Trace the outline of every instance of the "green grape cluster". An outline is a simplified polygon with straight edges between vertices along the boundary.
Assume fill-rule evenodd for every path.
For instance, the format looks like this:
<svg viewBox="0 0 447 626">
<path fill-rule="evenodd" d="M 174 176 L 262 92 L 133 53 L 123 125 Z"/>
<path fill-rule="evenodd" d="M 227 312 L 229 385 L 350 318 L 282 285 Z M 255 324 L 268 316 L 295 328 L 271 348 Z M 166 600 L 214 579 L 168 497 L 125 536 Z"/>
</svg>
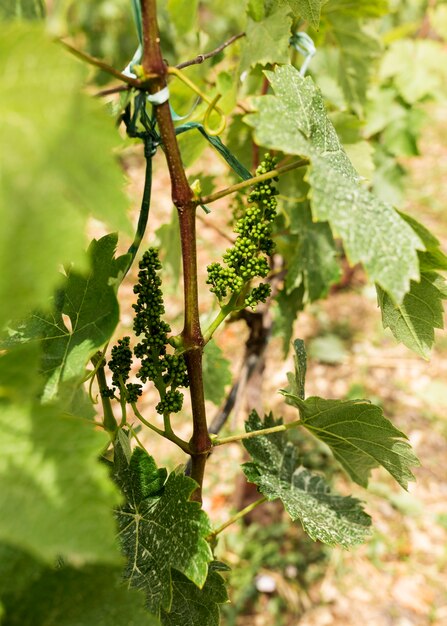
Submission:
<svg viewBox="0 0 447 626">
<path fill-rule="evenodd" d="M 153 381 L 160 394 L 161 399 L 155 409 L 161 414 L 178 412 L 182 408 L 183 394 L 176 389 L 180 387 L 187 387 L 189 383 L 184 356 L 167 354 L 168 335 L 171 331 L 170 326 L 161 319 L 165 311 L 161 286 L 161 280 L 157 273 L 161 268 L 157 248 L 149 248 L 144 254 L 139 264 L 138 282 L 134 287 L 134 292 L 138 295 L 137 302 L 133 306 L 135 313 L 134 323 L 133 327 L 136 335 L 142 338 L 134 349 L 135 356 L 140 359 L 141 366 L 137 376 L 144 384 L 147 380 Z"/>
<path fill-rule="evenodd" d="M 112 374 L 112 381 L 114 389 L 121 389 L 124 385 L 126 398 L 128 402 L 135 402 L 142 393 L 142 385 L 134 383 L 127 383 L 132 365 L 132 351 L 130 347 L 130 337 L 126 336 L 118 341 L 116 345 L 112 347 L 111 355 L 111 359 L 108 364 Z M 103 396 L 110 397 L 114 397 L 114 391 L 111 389 L 106 389 L 101 392 Z"/>
<path fill-rule="evenodd" d="M 227 250 L 223 257 L 224 265 L 217 262 L 211 264 L 207 267 L 208 275 L 207 284 L 211 285 L 211 290 L 221 300 L 229 294 L 240 293 L 247 284 L 256 277 L 265 278 L 269 271 L 267 256 L 272 254 L 274 246 L 271 235 L 277 206 L 275 182 L 277 178 L 256 183 L 248 197 L 249 206 L 242 217 L 238 219 L 234 230 L 238 235 L 233 247 Z M 268 284 L 261 283 L 258 287 L 253 288 L 246 297 L 244 305 L 254 308 L 260 302 L 265 302 L 270 293 L 270 288 Z M 272 171 L 276 165 L 275 159 L 267 153 L 256 171 L 256 176 Z"/>
</svg>

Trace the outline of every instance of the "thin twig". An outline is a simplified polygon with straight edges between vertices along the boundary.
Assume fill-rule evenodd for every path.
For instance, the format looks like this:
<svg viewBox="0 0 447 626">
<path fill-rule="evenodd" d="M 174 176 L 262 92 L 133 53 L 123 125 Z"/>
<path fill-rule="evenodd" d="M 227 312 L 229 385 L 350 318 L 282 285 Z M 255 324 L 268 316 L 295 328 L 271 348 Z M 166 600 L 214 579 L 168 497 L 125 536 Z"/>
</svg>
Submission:
<svg viewBox="0 0 447 626">
<path fill-rule="evenodd" d="M 245 36 L 245 32 L 235 35 L 215 49 L 207 53 L 199 55 L 193 59 L 181 63 L 175 66 L 178 69 L 182 69 L 189 66 L 203 63 L 207 59 L 217 55 L 227 47 L 237 40 Z"/>
<path fill-rule="evenodd" d="M 95 94 L 95 97 L 103 97 L 114 94 L 123 92 L 128 91 L 132 88 L 132 85 L 126 85 L 118 85 L 117 86 L 108 88 L 100 91 Z"/>
<path fill-rule="evenodd" d="M 106 63 L 82 51 L 63 41 L 58 42 L 69 52 L 75 56 L 89 64 L 97 67 L 105 72 L 134 87 L 141 88 L 143 84 L 141 80 L 126 75 L 122 73 Z M 145 77 L 149 79 L 149 76 Z"/>
<path fill-rule="evenodd" d="M 209 538 L 213 538 L 219 534 L 229 526 L 235 522 L 242 518 L 260 505 L 267 501 L 267 497 L 262 497 L 256 501 L 251 503 L 228 520 L 209 535 Z"/>
<path fill-rule="evenodd" d="M 278 167 L 266 173 L 251 178 L 204 197 L 199 198 L 196 200 L 196 204 L 208 204 L 226 196 L 251 186 L 263 181 L 271 179 L 281 175 L 289 171 L 308 165 L 310 161 L 307 159 L 300 159 L 282 167 Z"/>
<path fill-rule="evenodd" d="M 275 433 L 279 432 L 283 432 L 296 427 L 302 424 L 301 420 L 296 421 L 260 430 L 251 431 L 239 434 L 224 438 L 218 439 L 217 438 L 213 440 L 213 446 L 217 446 L 222 445 L 229 443 L 238 442 L 242 440 L 251 438 L 259 436 L 264 436 Z"/>
</svg>

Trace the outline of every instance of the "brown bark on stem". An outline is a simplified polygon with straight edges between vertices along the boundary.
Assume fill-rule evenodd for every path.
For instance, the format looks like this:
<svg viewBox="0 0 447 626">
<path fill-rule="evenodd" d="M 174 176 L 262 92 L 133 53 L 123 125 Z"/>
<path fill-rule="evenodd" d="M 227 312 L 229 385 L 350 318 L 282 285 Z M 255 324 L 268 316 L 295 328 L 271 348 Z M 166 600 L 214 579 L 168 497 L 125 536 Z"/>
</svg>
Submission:
<svg viewBox="0 0 447 626">
<path fill-rule="evenodd" d="M 193 419 L 193 433 L 190 443 L 192 451 L 191 458 L 192 462 L 191 477 L 200 485 L 191 498 L 201 502 L 201 492 L 207 455 L 212 447 L 207 425 L 203 388 L 202 357 L 204 343 L 199 319 L 197 273 L 196 226 L 196 203 L 189 185 L 182 162 L 168 101 L 159 105 L 155 105 L 155 113 L 166 156 L 171 182 L 172 201 L 178 210 L 180 227 L 184 282 L 184 327 L 181 335 L 186 349 L 185 358 L 189 377 Z M 157 74 L 157 78 L 149 81 L 149 93 L 156 93 L 166 86 L 167 69 L 162 57 L 157 20 L 155 0 L 141 0 L 143 24 L 143 69 L 145 74 Z"/>
</svg>

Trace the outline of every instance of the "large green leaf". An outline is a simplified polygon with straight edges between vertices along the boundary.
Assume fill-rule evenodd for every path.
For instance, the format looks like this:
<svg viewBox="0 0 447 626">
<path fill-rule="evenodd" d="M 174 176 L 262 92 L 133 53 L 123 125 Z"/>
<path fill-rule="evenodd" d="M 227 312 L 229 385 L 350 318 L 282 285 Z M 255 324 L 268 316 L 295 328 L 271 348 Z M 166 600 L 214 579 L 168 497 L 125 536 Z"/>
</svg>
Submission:
<svg viewBox="0 0 447 626">
<path fill-rule="evenodd" d="M 276 94 L 253 98 L 257 113 L 247 116 L 247 123 L 255 128 L 255 139 L 258 144 L 309 158 L 311 162 L 307 179 L 311 186 L 310 197 L 314 218 L 321 221 L 328 221 L 334 233 L 342 238 L 346 253 L 351 263 L 362 262 L 372 281 L 376 282 L 400 303 L 410 287 L 410 280 L 419 280 L 419 268 L 417 250 L 425 248 L 419 237 L 391 206 L 379 200 L 364 187 L 341 145 L 334 129 L 327 116 L 321 95 L 310 77 L 303 79 L 297 70 L 291 66 L 277 67 L 276 72 L 265 72 Z"/>
<path fill-rule="evenodd" d="M 61 555 L 78 563 L 88 561 L 117 562 L 120 558 L 116 540 L 112 508 L 118 501 L 118 494 L 107 474 L 106 469 L 97 459 L 108 442 L 107 434 L 96 431 L 93 423 L 78 417 L 68 416 L 55 406 L 41 406 L 25 398 L 20 402 L 0 401 L 0 424 L 2 435 L 0 439 L 0 539 L 25 549 L 49 562 Z"/>
<path fill-rule="evenodd" d="M 114 283 L 122 268 L 120 259 L 114 259 L 117 237 L 115 233 L 91 242 L 89 249 L 90 269 L 86 272 L 80 273 L 75 266 L 67 271 L 65 282 L 54 298 L 54 305 L 51 313 L 33 313 L 16 331 L 12 337 L 11 342 L 40 340 L 42 351 L 42 372 L 47 380 L 43 400 L 51 400 L 57 395 L 62 384 L 72 383 L 76 386 L 84 375 L 87 361 L 111 336 L 119 320 L 119 310 Z"/>
<path fill-rule="evenodd" d="M 69 626 L 160 626 L 159 620 L 150 614 L 144 606 L 144 595 L 136 590 L 130 589 L 123 584 L 120 569 L 116 567 L 93 565 L 79 569 L 64 567 L 56 570 L 46 569 L 35 582 L 23 590 L 22 594 L 5 598 L 6 613 L 4 626 L 48 626 L 52 625 Z M 13 572 L 15 578 L 18 572 Z"/>
<path fill-rule="evenodd" d="M 434 272 L 423 272 L 420 282 L 411 281 L 410 290 L 405 296 L 401 304 L 395 304 L 388 295 L 379 287 L 377 288 L 378 300 L 382 313 L 383 326 L 390 329 L 396 339 L 424 358 L 428 359 L 435 340 L 434 328 L 444 329 L 444 310 L 442 300 L 446 297 L 438 287 L 441 277 Z"/>
<path fill-rule="evenodd" d="M 264 65 L 271 63 L 287 63 L 289 60 L 289 46 L 290 30 L 292 23 L 288 8 L 284 7 L 278 7 L 274 12 L 260 21 L 256 21 L 250 17 L 248 17 L 241 60 L 241 71 L 246 70 L 253 67 L 257 64 Z"/>
<path fill-rule="evenodd" d="M 161 609 L 170 612 L 172 604 L 172 569 L 178 570 L 201 589 L 206 582 L 209 564 L 212 560 L 212 554 L 206 538 L 212 530 L 206 514 L 197 502 L 188 501 L 197 484 L 183 474 L 171 473 L 165 484 L 163 471 L 157 469 L 154 460 L 139 448 L 135 450 L 129 462 L 120 445 L 116 445 L 114 471 L 115 478 L 127 499 L 126 503 L 117 510 L 120 543 L 128 561 L 124 575 L 130 586 L 144 590 L 150 611 L 159 616 Z"/>
<path fill-rule="evenodd" d="M 421 278 L 419 282 L 411 281 L 410 291 L 406 295 L 401 305 L 394 303 L 387 293 L 377 286 L 378 302 L 382 312 L 382 319 L 384 327 L 390 329 L 396 339 L 424 358 L 428 359 L 435 340 L 434 328 L 444 329 L 444 313 L 442 300 L 447 298 L 444 280 L 436 271 L 447 271 L 447 257 L 441 249 L 439 240 L 424 226 L 409 215 L 400 212 L 401 217 L 406 221 L 417 234 L 427 249 L 419 252 L 419 257 L 421 272 Z"/>
<path fill-rule="evenodd" d="M 168 0 L 167 7 L 171 21 L 175 26 L 178 32 L 183 36 L 193 28 L 197 22 L 198 0 Z"/>
<path fill-rule="evenodd" d="M 415 480 L 410 468 L 419 464 L 407 440 L 406 435 L 393 426 L 389 420 L 385 418 L 380 408 L 364 400 L 352 401 L 330 400 L 314 397 L 310 397 L 304 400 L 293 394 L 283 392 L 288 403 L 296 407 L 300 411 L 301 424 L 319 439 L 328 445 L 335 457 L 352 479 L 363 487 L 367 487 L 370 471 L 374 468 L 382 466 L 389 472 L 402 487 L 407 488 L 408 481 Z"/>
<path fill-rule="evenodd" d="M 87 218 L 91 215 L 118 229 L 128 228 L 122 173 L 111 153 L 118 139 L 112 122 L 101 105 L 83 93 L 85 72 L 81 64 L 44 34 L 42 25 L 14 22 L 3 26 L 0 42 L 0 141 L 5 158 L 2 163 L 2 182 L 0 204 L 0 298 L 1 302 L 0 327 L 9 319 L 17 319 L 32 309 L 45 306 L 54 288 L 60 281 L 60 265 L 84 260 L 85 230 Z"/>
<path fill-rule="evenodd" d="M 222 351 L 218 345 L 213 340 L 207 343 L 203 355 L 203 379 L 205 398 L 218 405 L 222 402 L 225 397 L 225 393 L 226 387 L 232 382 L 232 375 L 230 365 L 230 361 L 224 357 Z"/>
<path fill-rule="evenodd" d="M 340 544 L 346 548 L 363 542 L 368 533 L 371 522 L 370 517 L 364 512 L 360 502 L 352 497 L 344 497 L 331 493 L 329 486 L 321 476 L 312 473 L 298 462 L 296 447 L 288 439 L 284 431 L 270 435 L 254 437 L 243 442 L 253 461 L 243 464 L 243 469 L 249 481 L 255 483 L 268 500 L 280 499 L 293 520 L 300 520 L 304 529 L 312 539 L 321 541 L 330 545 Z M 256 412 L 252 412 L 246 424 L 246 431 L 250 432 L 272 427 L 282 423 L 273 419 L 270 414 L 262 422 Z"/>
<path fill-rule="evenodd" d="M 303 280 L 309 301 L 312 302 L 328 294 L 330 286 L 339 280 L 341 273 L 334 242 L 330 228 L 326 222 L 313 222 L 309 207 L 305 205 L 299 205 L 296 210 L 295 223 L 300 223 L 298 241 L 294 247 L 292 256 L 286 259 L 288 268 L 286 280 L 287 291 L 289 292 L 296 288 Z"/>
<path fill-rule="evenodd" d="M 162 611 L 161 620 L 163 626 L 219 626 L 220 620 L 219 604 L 228 602 L 228 596 L 224 580 L 218 572 L 221 564 L 217 563 L 210 563 L 207 580 L 201 590 L 177 570 L 172 570 L 173 600 L 170 612 Z"/>
<path fill-rule="evenodd" d="M 364 27 L 358 19 L 333 12 L 330 16 L 330 35 L 337 43 L 339 50 L 339 72 L 338 79 L 343 91 L 346 101 L 357 114 L 362 116 L 370 77 L 374 69 L 374 62 L 379 58 L 380 50 L 380 42 L 373 32 Z"/>
<path fill-rule="evenodd" d="M 320 20 L 321 6 L 328 0 L 280 0 L 283 2 L 287 2 L 292 10 L 295 16 L 301 16 L 303 19 L 308 21 L 314 28 L 318 28 Z"/>
</svg>

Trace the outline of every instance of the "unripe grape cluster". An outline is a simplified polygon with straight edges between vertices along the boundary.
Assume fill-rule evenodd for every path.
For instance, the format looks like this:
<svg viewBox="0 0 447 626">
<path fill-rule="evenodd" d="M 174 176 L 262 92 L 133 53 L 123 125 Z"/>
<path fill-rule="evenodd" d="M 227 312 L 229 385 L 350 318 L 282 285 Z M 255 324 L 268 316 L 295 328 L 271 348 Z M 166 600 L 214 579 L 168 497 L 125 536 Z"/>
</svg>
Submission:
<svg viewBox="0 0 447 626">
<path fill-rule="evenodd" d="M 219 300 L 226 298 L 228 294 L 240 293 L 247 284 L 256 277 L 265 278 L 269 271 L 269 266 L 266 256 L 272 253 L 274 246 L 271 236 L 273 223 L 276 213 L 277 201 L 275 196 L 277 192 L 274 183 L 277 177 L 257 183 L 254 187 L 248 197 L 249 206 L 242 217 L 238 220 L 234 229 L 238 236 L 233 247 L 227 250 L 223 257 L 224 265 L 217 262 L 211 264 L 207 267 L 208 275 L 207 284 L 211 284 L 211 291 L 216 294 Z M 270 288 L 268 284 L 261 283 L 258 287 L 253 288 L 246 297 L 244 304 L 253 308 L 260 302 L 265 302 L 270 293 Z M 261 175 L 271 171 L 276 167 L 276 161 L 271 155 L 266 154 L 263 161 L 256 170 L 256 175 Z"/>
<path fill-rule="evenodd" d="M 130 337 L 127 336 L 122 339 L 118 340 L 117 344 L 112 348 L 111 355 L 112 357 L 108 364 L 112 374 L 112 381 L 114 389 L 125 389 L 125 395 L 128 402 L 135 402 L 142 393 L 142 385 L 133 383 L 127 383 L 132 365 L 132 351 L 130 347 Z M 111 389 L 102 390 L 102 394 L 112 398 L 114 393 Z"/>
<path fill-rule="evenodd" d="M 189 383 L 185 360 L 182 355 L 167 354 L 168 335 L 171 331 L 170 326 L 161 319 L 165 311 L 161 286 L 161 280 L 157 273 L 161 268 L 157 248 L 149 248 L 144 254 L 139 264 L 138 282 L 134 287 L 134 292 L 138 295 L 137 302 L 133 306 L 135 312 L 134 325 L 135 335 L 143 337 L 135 347 L 134 354 L 141 360 L 141 366 L 137 376 L 143 383 L 148 380 L 153 381 L 160 393 L 161 399 L 155 409 L 161 414 L 179 412 L 182 406 L 183 394 L 176 389 L 180 387 L 187 387 Z"/>
</svg>

